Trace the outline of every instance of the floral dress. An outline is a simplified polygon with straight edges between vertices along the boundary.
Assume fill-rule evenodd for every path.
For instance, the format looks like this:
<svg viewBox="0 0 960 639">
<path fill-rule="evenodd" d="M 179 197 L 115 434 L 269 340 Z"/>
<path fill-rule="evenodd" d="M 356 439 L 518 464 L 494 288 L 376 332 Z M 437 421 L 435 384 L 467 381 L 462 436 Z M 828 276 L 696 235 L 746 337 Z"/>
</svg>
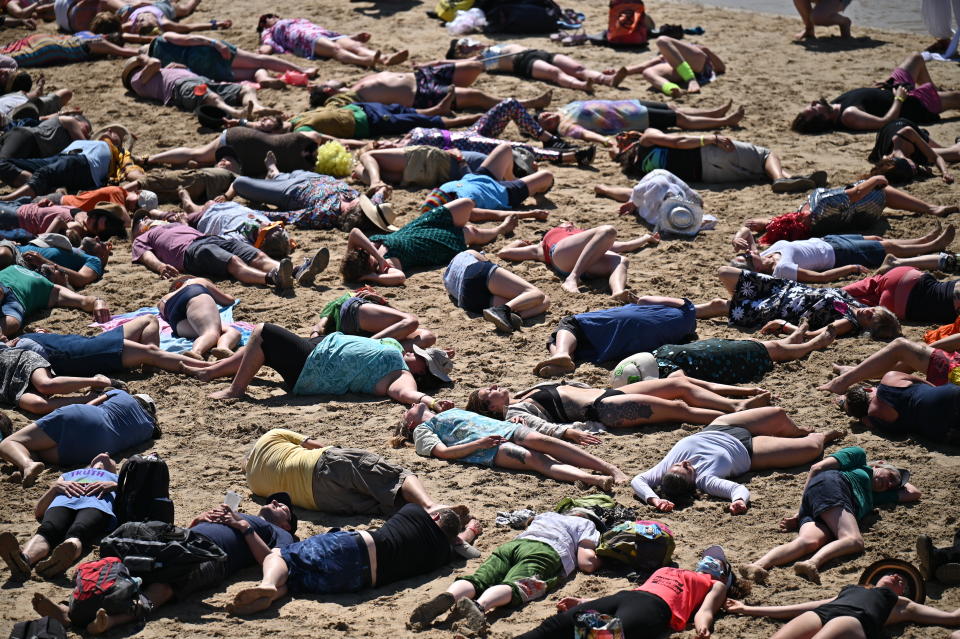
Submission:
<svg viewBox="0 0 960 639">
<path fill-rule="evenodd" d="M 860 329 L 853 310 L 866 307 L 840 288 L 817 288 L 796 282 L 777 278 L 764 274 L 748 271 L 741 271 L 733 297 L 730 302 L 729 324 L 748 328 L 760 326 L 772 320 L 781 319 L 796 324 L 804 320 L 808 321 L 811 329 L 816 330 L 840 319 L 847 319 L 853 324 L 855 331 Z"/>
</svg>

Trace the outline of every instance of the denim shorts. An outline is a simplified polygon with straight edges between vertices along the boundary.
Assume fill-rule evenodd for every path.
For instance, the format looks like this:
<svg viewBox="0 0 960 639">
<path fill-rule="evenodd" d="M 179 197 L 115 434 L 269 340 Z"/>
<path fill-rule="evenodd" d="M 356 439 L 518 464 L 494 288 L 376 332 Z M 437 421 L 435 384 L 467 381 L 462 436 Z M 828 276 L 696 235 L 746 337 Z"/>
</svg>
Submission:
<svg viewBox="0 0 960 639">
<path fill-rule="evenodd" d="M 370 584 L 370 565 L 367 547 L 362 537 L 356 532 L 348 532 L 335 529 L 327 533 L 313 536 L 285 547 L 281 551 L 281 555 L 287 565 L 289 573 L 288 584 L 293 592 L 327 594 L 359 591 Z"/>
<path fill-rule="evenodd" d="M 25 313 L 25 308 L 12 290 L 6 286 L 0 285 L 0 311 L 0 315 L 12 317 L 22 324 Z"/>
<path fill-rule="evenodd" d="M 847 235 L 827 235 L 821 239 L 833 248 L 835 256 L 835 267 L 851 265 L 861 265 L 871 268 L 876 268 L 881 265 L 886 255 L 884 248 L 880 241 L 864 239 L 862 235 L 851 234 Z"/>
</svg>

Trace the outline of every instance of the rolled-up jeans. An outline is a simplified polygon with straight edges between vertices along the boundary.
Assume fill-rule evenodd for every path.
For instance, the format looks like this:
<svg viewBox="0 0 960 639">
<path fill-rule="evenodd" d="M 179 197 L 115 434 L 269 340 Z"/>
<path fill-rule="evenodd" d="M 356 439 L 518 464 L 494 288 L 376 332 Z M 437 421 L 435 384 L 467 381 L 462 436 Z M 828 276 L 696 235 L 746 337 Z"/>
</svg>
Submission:
<svg viewBox="0 0 960 639">
<path fill-rule="evenodd" d="M 320 176 L 315 172 L 303 170 L 296 170 L 289 173 L 281 173 L 272 179 L 259 179 L 241 176 L 234 181 L 233 187 L 237 195 L 252 201 L 274 205 L 284 210 L 292 210 L 301 208 L 305 205 L 298 197 L 299 191 L 297 187 Z"/>
</svg>

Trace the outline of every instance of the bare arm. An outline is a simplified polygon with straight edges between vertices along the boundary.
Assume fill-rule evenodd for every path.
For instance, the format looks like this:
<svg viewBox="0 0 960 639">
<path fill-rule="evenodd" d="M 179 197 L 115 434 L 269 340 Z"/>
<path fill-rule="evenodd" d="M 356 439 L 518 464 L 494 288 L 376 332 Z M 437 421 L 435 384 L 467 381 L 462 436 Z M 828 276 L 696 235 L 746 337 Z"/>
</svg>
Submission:
<svg viewBox="0 0 960 639">
<path fill-rule="evenodd" d="M 746 226 L 741 226 L 734 235 L 732 239 L 732 243 L 735 250 L 745 252 L 757 247 L 757 245 L 752 231 Z"/>
<path fill-rule="evenodd" d="M 896 119 L 900 114 L 903 101 L 906 97 L 906 91 L 904 87 L 897 87 L 894 91 L 894 99 L 887 113 L 883 117 L 874 116 L 856 107 L 849 107 L 842 112 L 840 118 L 840 123 L 849 129 L 858 130 L 878 130 L 884 125 Z"/>
<path fill-rule="evenodd" d="M 726 600 L 726 596 L 727 588 L 725 584 L 715 580 L 694 617 L 694 622 L 697 639 L 705 639 L 710 636 L 713 623 L 716 615 Z"/>
<path fill-rule="evenodd" d="M 834 598 L 821 600 L 805 602 L 796 604 L 781 606 L 758 606 L 746 605 L 741 602 L 731 599 L 727 599 L 725 609 L 730 613 L 751 616 L 766 617 L 778 619 L 789 619 L 814 609 L 833 600 Z"/>
<path fill-rule="evenodd" d="M 907 483 L 902 487 L 898 493 L 898 499 L 899 503 L 906 503 L 918 501 L 922 498 L 922 492 L 910 483 Z"/>
<path fill-rule="evenodd" d="M 660 296 L 642 296 L 637 299 L 636 304 L 643 305 L 659 305 L 677 308 L 684 306 L 685 302 L 683 299 L 679 298 Z"/>
<path fill-rule="evenodd" d="M 142 264 L 150 270 L 160 275 L 165 278 L 174 277 L 180 272 L 174 267 L 161 261 L 153 252 L 148 250 L 143 253 L 137 261 Z"/>
<path fill-rule="evenodd" d="M 850 275 L 865 273 L 869 270 L 861 265 L 847 265 L 820 272 L 799 268 L 797 270 L 797 281 L 801 282 L 820 283 L 830 282 Z"/>
<path fill-rule="evenodd" d="M 940 610 L 931 606 L 919 604 L 901 596 L 897 604 L 891 612 L 886 622 L 888 624 L 895 624 L 907 622 L 930 625 L 937 625 L 951 627 L 960 625 L 960 608 L 951 612 Z"/>
<path fill-rule="evenodd" d="M 224 306 L 232 304 L 236 302 L 236 298 L 226 293 L 220 289 L 211 281 L 204 278 L 202 282 L 196 282 L 202 284 L 207 290 L 216 303 Z"/>
<path fill-rule="evenodd" d="M 143 55 L 138 57 L 147 63 L 141 68 L 140 75 L 141 82 L 147 82 L 160 71 L 162 62 L 158 59 Z"/>
<path fill-rule="evenodd" d="M 577 566 L 579 570 L 585 573 L 593 573 L 600 567 L 601 561 L 595 551 L 595 545 L 592 541 L 586 540 L 579 543 L 577 550 Z"/>
<path fill-rule="evenodd" d="M 431 452 L 432 456 L 442 459 L 458 459 L 469 455 L 475 452 L 497 446 L 505 442 L 503 437 L 495 435 L 482 437 L 474 441 L 450 446 L 440 443 L 436 444 Z"/>
<path fill-rule="evenodd" d="M 940 349 L 949 352 L 956 352 L 960 347 L 960 333 L 940 339 L 930 344 L 931 347 Z"/>
</svg>

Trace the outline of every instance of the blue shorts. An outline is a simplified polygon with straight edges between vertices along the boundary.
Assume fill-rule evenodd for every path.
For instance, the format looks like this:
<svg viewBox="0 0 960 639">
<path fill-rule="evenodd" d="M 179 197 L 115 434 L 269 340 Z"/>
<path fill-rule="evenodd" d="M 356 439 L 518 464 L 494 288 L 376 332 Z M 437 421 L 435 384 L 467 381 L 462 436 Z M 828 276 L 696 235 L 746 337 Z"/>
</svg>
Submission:
<svg viewBox="0 0 960 639">
<path fill-rule="evenodd" d="M 356 532 L 349 532 L 336 529 L 324 534 L 316 535 L 284 547 L 281 551 L 281 555 L 289 570 L 288 584 L 293 592 L 323 594 L 327 594 L 359 591 L 370 584 L 370 567 L 368 549 L 362 537 Z"/>
<path fill-rule="evenodd" d="M 487 283 L 491 275 L 499 266 L 489 261 L 478 261 L 467 266 L 464 270 L 462 282 L 461 306 L 464 310 L 475 313 L 480 313 L 491 306 L 493 296 L 489 291 Z"/>
<path fill-rule="evenodd" d="M 363 110 L 367 117 L 369 129 L 369 137 L 374 138 L 382 136 L 400 135 L 408 132 L 417 127 L 442 129 L 446 128 L 440 116 L 426 116 L 419 113 L 413 108 L 395 104 L 365 103 L 359 103 L 355 105 Z"/>
<path fill-rule="evenodd" d="M 0 315 L 14 318 L 22 325 L 25 314 L 25 308 L 12 290 L 4 285 L 0 285 L 0 292 L 2 292 L 2 299 L 0 299 Z"/>
<path fill-rule="evenodd" d="M 94 337 L 86 337 L 78 335 L 44 334 L 27 334 L 22 336 L 41 345 L 44 349 L 46 358 L 57 375 L 86 377 L 94 374 L 109 373 L 125 370 L 122 363 L 122 354 L 124 343 L 123 326 L 118 327 Z"/>
<path fill-rule="evenodd" d="M 198 284 L 192 284 L 183 287 L 178 291 L 164 303 L 164 307 L 161 317 L 170 324 L 174 337 L 181 337 L 176 330 L 179 323 L 187 318 L 187 306 L 190 300 L 196 297 L 209 294 L 208 290 L 203 286 Z"/>
<path fill-rule="evenodd" d="M 840 471 L 834 470 L 829 470 L 816 475 L 804 491 L 799 512 L 799 522 L 801 526 L 809 522 L 817 521 L 820 515 L 833 508 L 840 507 L 844 510 L 856 515 L 858 511 L 849 484 Z"/>
<path fill-rule="evenodd" d="M 833 248 L 835 256 L 835 267 L 851 265 L 861 265 L 871 268 L 876 268 L 881 265 L 886 255 L 885 250 L 881 242 L 874 240 L 865 240 L 862 235 L 849 234 L 851 235 L 828 235 L 821 238 Z"/>
</svg>

